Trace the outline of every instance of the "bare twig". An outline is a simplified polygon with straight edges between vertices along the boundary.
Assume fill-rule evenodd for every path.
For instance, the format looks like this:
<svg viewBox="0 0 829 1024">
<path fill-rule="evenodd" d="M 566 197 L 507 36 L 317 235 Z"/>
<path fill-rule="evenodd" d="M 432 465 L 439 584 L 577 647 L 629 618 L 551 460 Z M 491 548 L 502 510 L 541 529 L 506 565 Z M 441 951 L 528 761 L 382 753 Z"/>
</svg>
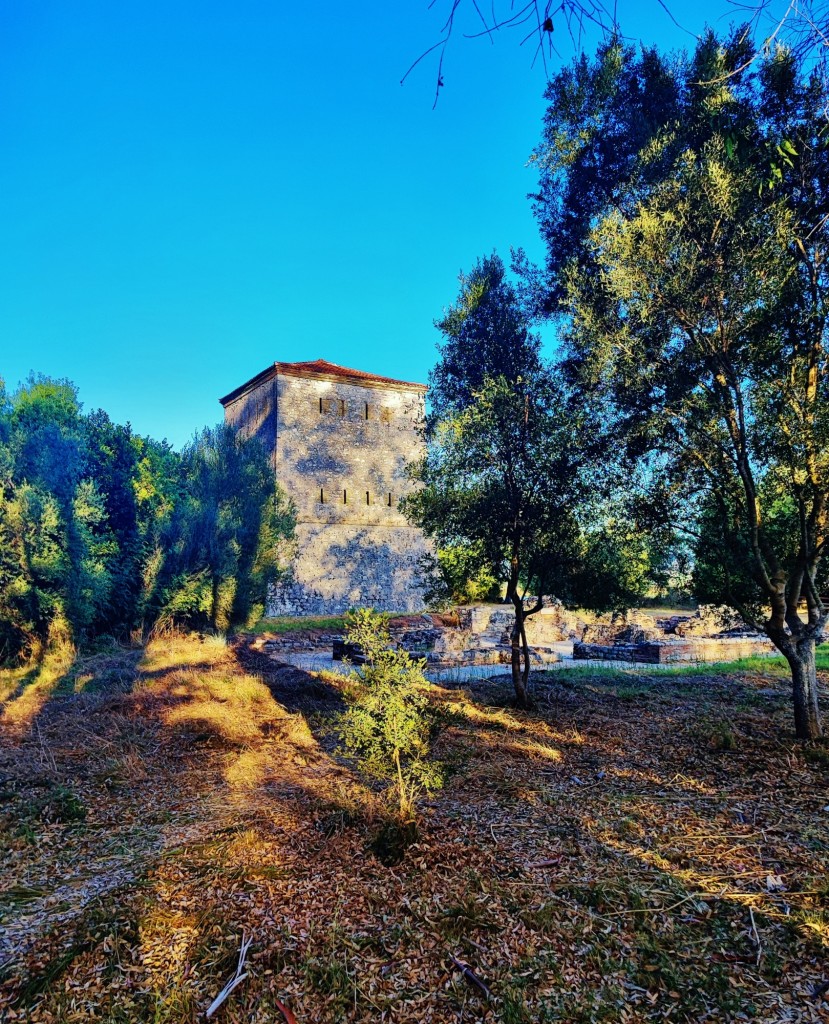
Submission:
<svg viewBox="0 0 829 1024">
<path fill-rule="evenodd" d="M 234 976 L 222 990 L 205 1012 L 205 1017 L 208 1019 L 216 1012 L 238 985 L 248 977 L 248 973 L 243 971 L 248 950 L 253 939 L 246 939 L 243 932 L 238 965 Z"/>
<path fill-rule="evenodd" d="M 565 25 L 575 52 L 581 52 L 587 29 L 597 30 L 601 37 L 627 39 L 621 30 L 617 3 L 610 4 L 607 0 L 555 0 L 501 3 L 491 0 L 489 19 L 485 16 L 477 0 L 432 0 L 428 8 L 448 6 L 448 15 L 440 31 L 440 39 L 421 53 L 403 77 L 402 82 L 420 61 L 435 50 L 439 50 L 435 99 L 436 104 L 443 85 L 443 61 L 458 17 L 468 8 L 483 26 L 480 30 L 460 33 L 467 39 L 486 37 L 492 44 L 495 31 L 519 28 L 529 22 L 533 27 L 521 40 L 519 46 L 535 39 L 532 65 L 541 54 L 545 77 L 549 78 L 547 56 L 561 58 L 553 42 L 554 29 L 558 23 Z M 730 6 L 746 14 L 747 31 L 755 35 L 768 25 L 763 39 L 747 62 L 719 78 L 699 84 L 710 85 L 737 76 L 753 64 L 761 54 L 769 52 L 777 39 L 783 39 L 798 52 L 810 55 L 825 68 L 829 46 L 829 22 L 824 5 L 819 5 L 816 12 L 808 0 L 789 0 L 782 14 L 769 0 L 727 0 Z M 674 0 L 652 0 L 679 29 L 694 38 L 698 35 L 681 22 L 674 12 L 682 9 Z M 622 19 L 626 16 L 623 4 Z"/>
<path fill-rule="evenodd" d="M 757 954 L 756 961 L 757 965 L 759 967 L 763 952 L 763 948 L 756 925 L 753 912 L 753 908 L 749 906 L 749 912 L 753 939 L 757 948 Z"/>
<path fill-rule="evenodd" d="M 492 999 L 493 995 L 490 989 L 483 981 L 467 964 L 450 954 L 450 959 L 453 963 L 471 983 L 481 991 L 487 999 Z"/>
</svg>

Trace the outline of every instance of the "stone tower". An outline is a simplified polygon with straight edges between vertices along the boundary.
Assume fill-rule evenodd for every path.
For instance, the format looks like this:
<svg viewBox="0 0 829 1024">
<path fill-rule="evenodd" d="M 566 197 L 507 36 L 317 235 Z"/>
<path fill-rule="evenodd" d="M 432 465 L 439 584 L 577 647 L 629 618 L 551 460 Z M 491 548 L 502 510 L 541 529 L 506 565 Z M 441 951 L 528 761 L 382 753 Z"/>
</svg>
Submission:
<svg viewBox="0 0 829 1024">
<path fill-rule="evenodd" d="M 428 549 L 424 536 L 399 513 L 398 501 L 412 486 L 405 475 L 406 464 L 417 457 L 423 445 L 419 431 L 423 417 L 426 385 L 404 382 L 340 366 L 321 359 L 296 363 L 277 362 L 221 399 L 227 423 L 261 439 L 270 451 L 276 478 L 293 501 L 297 511 L 297 552 L 291 581 L 279 585 L 269 601 L 268 614 L 309 615 L 340 613 L 358 605 L 393 611 L 413 611 L 423 609 L 422 595 L 416 581 L 418 561 Z"/>
</svg>

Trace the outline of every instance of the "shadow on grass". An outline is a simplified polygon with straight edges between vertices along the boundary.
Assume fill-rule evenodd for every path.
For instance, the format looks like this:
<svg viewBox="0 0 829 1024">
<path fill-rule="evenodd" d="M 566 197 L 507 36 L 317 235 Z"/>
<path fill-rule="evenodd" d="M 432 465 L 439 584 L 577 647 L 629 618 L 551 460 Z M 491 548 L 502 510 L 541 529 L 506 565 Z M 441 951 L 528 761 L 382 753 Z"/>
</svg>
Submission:
<svg viewBox="0 0 829 1024">
<path fill-rule="evenodd" d="M 280 663 L 266 653 L 254 649 L 245 638 L 240 638 L 232 647 L 235 658 L 242 669 L 261 678 L 275 699 L 290 712 L 314 715 L 333 715 L 346 709 L 340 690 L 325 679 L 290 665 Z"/>
<path fill-rule="evenodd" d="M 129 692 L 135 682 L 139 651 L 117 650 L 76 657 L 74 652 L 50 652 L 38 663 L 16 669 L 0 669 L 0 726 L 12 737 L 22 737 L 35 727 L 42 716 L 48 714 L 52 705 L 83 696 L 90 697 L 96 694 Z"/>
</svg>

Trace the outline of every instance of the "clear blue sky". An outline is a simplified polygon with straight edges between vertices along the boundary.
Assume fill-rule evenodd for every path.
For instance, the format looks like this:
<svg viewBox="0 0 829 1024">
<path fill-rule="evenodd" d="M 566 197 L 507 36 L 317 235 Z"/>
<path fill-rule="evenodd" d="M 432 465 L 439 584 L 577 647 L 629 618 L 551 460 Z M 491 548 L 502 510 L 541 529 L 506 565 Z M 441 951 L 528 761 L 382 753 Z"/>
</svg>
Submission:
<svg viewBox="0 0 829 1024">
<path fill-rule="evenodd" d="M 438 335 L 431 323 L 456 296 L 458 272 L 495 248 L 506 257 L 511 244 L 542 256 L 526 194 L 536 186 L 527 159 L 539 135 L 545 77 L 515 33 L 490 43 L 456 39 L 447 52 L 441 101 L 432 111 L 436 63 L 425 60 L 401 88 L 399 81 L 411 61 L 439 35 L 440 15 L 422 0 L 308 4 L 159 0 L 4 0 L 0 16 L 0 374 L 12 388 L 31 371 L 74 380 L 87 410 L 103 406 L 115 420 L 180 445 L 199 427 L 220 420 L 218 398 L 275 360 L 324 359 L 405 379 L 426 381 Z M 671 47 L 687 43 L 655 0 L 619 0 L 625 32 Z M 697 32 L 728 5 L 707 0 L 698 4 L 674 3 L 676 15 Z"/>
</svg>

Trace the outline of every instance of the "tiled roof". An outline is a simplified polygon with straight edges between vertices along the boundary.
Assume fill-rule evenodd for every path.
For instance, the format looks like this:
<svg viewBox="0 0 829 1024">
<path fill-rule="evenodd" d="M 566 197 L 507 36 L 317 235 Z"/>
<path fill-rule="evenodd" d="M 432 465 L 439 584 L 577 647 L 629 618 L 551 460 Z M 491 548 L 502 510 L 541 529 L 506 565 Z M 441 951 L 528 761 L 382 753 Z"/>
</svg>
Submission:
<svg viewBox="0 0 829 1024">
<path fill-rule="evenodd" d="M 407 387 L 421 388 L 426 386 L 416 383 L 403 381 L 354 369 L 341 366 L 322 359 L 317 359 L 312 361 L 291 363 L 278 362 L 274 364 L 278 372 L 302 376 L 309 375 L 320 375 L 333 376 L 361 381 L 372 381 L 377 383 L 403 385 Z"/>
<path fill-rule="evenodd" d="M 224 405 L 238 397 L 250 388 L 280 374 L 294 376 L 326 379 L 337 378 L 349 383 L 374 387 L 388 387 L 426 391 L 426 385 L 403 381 L 341 366 L 322 359 L 317 359 L 312 361 L 298 362 L 276 362 L 260 373 L 219 400 Z"/>
</svg>

